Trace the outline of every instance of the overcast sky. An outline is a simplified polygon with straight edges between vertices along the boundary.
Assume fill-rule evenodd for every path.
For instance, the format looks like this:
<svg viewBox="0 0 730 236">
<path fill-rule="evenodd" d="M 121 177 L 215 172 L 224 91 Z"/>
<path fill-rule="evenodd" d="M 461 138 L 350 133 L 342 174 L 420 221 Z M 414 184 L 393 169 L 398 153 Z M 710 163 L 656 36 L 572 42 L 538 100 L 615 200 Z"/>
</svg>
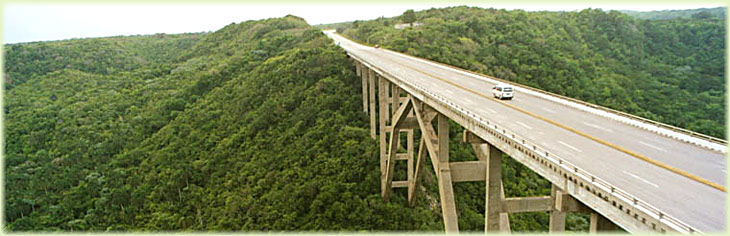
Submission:
<svg viewBox="0 0 730 236">
<path fill-rule="evenodd" d="M 360 4 L 338 5 L 334 2 L 327 4 L 322 3 L 305 5 L 283 4 L 270 5 L 256 4 L 223 5 L 219 4 L 203 5 L 160 4 L 156 5 L 147 4 L 125 5 L 62 4 L 58 5 L 48 4 L 17 4 L 9 3 L 4 5 L 3 16 L 4 27 L 3 38 L 4 43 L 10 43 L 124 35 L 216 31 L 229 23 L 283 16 L 290 14 L 302 17 L 310 24 L 332 23 L 346 21 L 374 19 L 381 16 L 390 17 L 399 15 L 407 9 L 421 10 L 436 7 L 467 5 L 487 8 L 522 9 L 530 11 L 548 10 L 553 11 L 571 11 L 592 8 L 645 11 L 656 10 L 706 8 L 725 6 L 721 1 L 696 0 L 685 3 L 675 3 L 661 4 L 656 1 L 647 3 L 629 4 L 625 1 L 617 3 L 602 2 L 570 3 L 541 3 L 535 2 L 521 3 L 517 1 L 481 1 L 481 3 L 438 3 L 433 1 L 423 4 Z"/>
</svg>

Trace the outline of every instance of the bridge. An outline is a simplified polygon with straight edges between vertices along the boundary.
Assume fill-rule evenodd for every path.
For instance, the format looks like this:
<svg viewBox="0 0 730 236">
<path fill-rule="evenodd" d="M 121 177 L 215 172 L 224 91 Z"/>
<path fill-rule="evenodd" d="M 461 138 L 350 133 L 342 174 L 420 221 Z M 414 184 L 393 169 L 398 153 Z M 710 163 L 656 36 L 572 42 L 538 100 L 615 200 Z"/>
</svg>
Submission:
<svg viewBox="0 0 730 236">
<path fill-rule="evenodd" d="M 331 31 L 324 32 L 354 60 L 356 74 L 362 78 L 363 111 L 370 115 L 370 135 L 380 143 L 381 194 L 387 202 L 394 188 L 406 188 L 410 205 L 416 198 L 419 178 L 426 167 L 424 163 L 430 161 L 437 178 L 445 232 L 459 232 L 453 184 L 472 181 L 485 182 L 485 232 L 510 232 L 508 213 L 549 211 L 549 232 L 565 231 L 566 212 L 590 213 L 590 232 L 612 230 L 617 226 L 631 233 L 650 232 L 677 232 L 681 233 L 720 232 L 726 230 L 725 189 L 726 170 L 725 159 L 727 142 L 722 140 L 573 99 L 450 66 L 384 49 L 369 47 L 351 41 Z M 551 195 L 534 197 L 505 197 L 501 177 L 501 157 L 504 153 L 551 182 Z M 463 141 L 471 144 L 477 156 L 476 161 L 449 161 L 449 119 L 464 127 Z M 491 89 L 496 83 L 507 83 L 515 86 L 516 94 L 513 100 L 505 101 L 492 98 Z M 395 165 L 406 165 L 406 179 L 395 179 Z M 413 138 L 420 133 L 417 146 Z"/>
</svg>

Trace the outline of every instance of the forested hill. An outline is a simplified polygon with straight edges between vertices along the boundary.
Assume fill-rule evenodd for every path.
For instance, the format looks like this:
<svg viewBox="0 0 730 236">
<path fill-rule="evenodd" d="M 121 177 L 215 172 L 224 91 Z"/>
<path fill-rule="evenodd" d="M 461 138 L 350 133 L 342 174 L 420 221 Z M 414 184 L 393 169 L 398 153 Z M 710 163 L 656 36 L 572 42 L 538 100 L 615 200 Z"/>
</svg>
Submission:
<svg viewBox="0 0 730 236">
<path fill-rule="evenodd" d="M 665 20 L 681 18 L 705 19 L 712 18 L 716 18 L 724 20 L 726 17 L 727 7 L 718 7 L 716 8 L 706 8 L 683 10 L 673 10 L 651 11 L 642 12 L 640 11 L 631 11 L 627 10 L 622 12 L 640 19 L 657 20 Z"/>
<path fill-rule="evenodd" d="M 296 16 L 231 24 L 218 31 L 203 35 L 181 35 L 159 40 L 146 39 L 134 48 L 119 49 L 114 38 L 71 40 L 62 42 L 9 45 L 6 68 L 21 68 L 16 75 L 35 75 L 5 92 L 5 222 L 9 231 L 62 231 L 81 230 L 104 231 L 211 230 L 224 231 L 247 230 L 439 230 L 442 226 L 438 213 L 425 198 L 414 208 L 408 207 L 402 194 L 386 204 L 379 195 L 378 148 L 368 135 L 366 117 L 361 111 L 358 80 L 346 55 L 318 30 Z M 119 59 L 157 45 L 182 45 L 184 50 L 161 49 L 169 54 L 147 63 Z M 114 71 L 102 69 L 108 61 L 114 61 Z M 76 68 L 76 59 L 89 63 Z M 53 60 L 56 55 L 74 60 Z M 39 67 L 45 63 L 54 64 L 51 68 Z M 83 50 L 91 43 L 96 49 Z"/>
<path fill-rule="evenodd" d="M 560 94 L 713 136 L 725 138 L 725 20 L 712 17 L 696 17 L 667 20 L 641 20 L 617 11 L 606 12 L 601 10 L 589 9 L 577 12 L 527 12 L 519 10 L 512 11 L 464 7 L 453 7 L 416 12 L 410 11 L 402 16 L 365 21 L 359 21 L 339 26 L 338 31 L 351 38 L 364 43 L 378 44 L 390 49 L 464 68 Z M 397 30 L 393 25 L 417 21 L 422 25 Z"/>
<path fill-rule="evenodd" d="M 187 34 L 158 34 L 146 36 L 133 36 L 80 39 L 45 42 L 23 43 L 5 45 L 5 88 L 9 89 L 23 83 L 31 78 L 44 76 L 48 73 L 64 69 L 72 69 L 100 75 L 110 75 L 115 73 L 135 70 L 145 66 L 167 64 L 176 62 L 180 55 L 194 45 L 203 34 L 199 33 L 189 33 Z"/>
</svg>

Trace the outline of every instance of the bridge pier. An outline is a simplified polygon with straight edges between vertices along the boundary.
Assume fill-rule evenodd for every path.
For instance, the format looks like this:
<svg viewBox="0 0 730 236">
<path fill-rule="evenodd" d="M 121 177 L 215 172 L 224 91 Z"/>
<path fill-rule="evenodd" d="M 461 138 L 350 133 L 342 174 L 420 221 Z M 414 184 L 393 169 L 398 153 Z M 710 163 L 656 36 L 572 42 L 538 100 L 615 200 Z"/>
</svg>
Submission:
<svg viewBox="0 0 730 236">
<path fill-rule="evenodd" d="M 363 112 L 368 113 L 368 83 L 367 79 L 365 75 L 363 75 L 363 67 L 361 63 L 355 60 L 356 70 L 356 74 L 361 77 L 362 85 L 362 96 L 363 108 Z"/>
<path fill-rule="evenodd" d="M 458 215 L 457 215 L 452 182 L 452 174 L 449 161 L 449 130 L 450 126 L 448 117 L 445 116 L 439 113 L 437 121 L 438 135 L 437 144 L 438 142 L 438 170 L 437 174 L 441 204 L 443 218 L 445 231 L 448 233 L 458 233 Z"/>
<path fill-rule="evenodd" d="M 386 121 L 389 112 L 387 110 L 388 108 L 387 93 L 386 87 L 389 87 L 389 82 L 381 77 L 379 77 L 378 84 L 379 106 L 380 110 L 379 115 L 380 120 L 379 124 L 380 138 L 379 136 L 380 158 L 380 166 L 381 174 L 382 176 L 385 172 L 387 155 L 386 157 L 387 148 L 386 144 L 386 138 L 388 133 L 386 127 Z M 385 187 L 385 179 L 381 176 L 381 192 Z"/>
<path fill-rule="evenodd" d="M 601 231 L 614 231 L 615 229 L 615 224 L 600 214 L 599 214 L 595 212 L 591 212 L 590 225 L 589 229 L 589 233 L 594 234 Z"/>
<path fill-rule="evenodd" d="M 562 204 L 562 198 L 568 196 L 561 189 L 554 185 L 552 185 L 551 190 L 551 198 L 556 202 L 550 212 L 549 223 L 549 233 L 561 233 L 565 231 L 566 212 L 564 212 L 561 206 Z"/>
<path fill-rule="evenodd" d="M 375 73 L 370 69 L 367 70 L 367 74 L 369 85 L 369 96 L 370 124 L 371 138 L 375 139 L 376 137 L 376 121 L 375 98 Z"/>
<path fill-rule="evenodd" d="M 502 203 L 504 200 L 504 194 L 502 193 L 503 185 L 502 187 L 501 160 L 502 152 L 492 145 L 486 144 L 482 144 L 487 146 L 488 152 L 487 150 L 486 160 L 486 185 L 485 218 L 485 232 L 495 232 L 500 231 L 501 227 L 500 220 L 500 216 L 502 212 Z M 483 150 L 474 150 L 478 152 Z"/>
</svg>

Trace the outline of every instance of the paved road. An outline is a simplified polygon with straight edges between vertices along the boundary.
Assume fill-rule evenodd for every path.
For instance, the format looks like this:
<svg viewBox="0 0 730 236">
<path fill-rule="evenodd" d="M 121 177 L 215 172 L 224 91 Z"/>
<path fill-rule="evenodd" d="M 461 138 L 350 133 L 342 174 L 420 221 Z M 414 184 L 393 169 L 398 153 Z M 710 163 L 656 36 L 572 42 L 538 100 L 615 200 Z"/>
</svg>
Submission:
<svg viewBox="0 0 730 236">
<path fill-rule="evenodd" d="M 344 49 L 399 78 L 416 83 L 462 107 L 469 107 L 470 111 L 495 123 L 539 145 L 549 152 L 569 161 L 575 165 L 649 203 L 661 210 L 703 232 L 723 231 L 726 227 L 725 192 L 639 159 L 626 153 L 592 140 L 499 103 L 491 97 L 492 79 L 465 73 L 440 65 L 413 57 L 357 44 L 331 32 L 325 32 Z M 505 102 L 610 143 L 726 187 L 725 154 L 658 134 L 535 96 L 522 93 L 518 90 L 513 100 Z M 478 94 L 455 86 L 451 83 L 477 91 Z M 435 78 L 448 79 L 448 83 Z"/>
</svg>

